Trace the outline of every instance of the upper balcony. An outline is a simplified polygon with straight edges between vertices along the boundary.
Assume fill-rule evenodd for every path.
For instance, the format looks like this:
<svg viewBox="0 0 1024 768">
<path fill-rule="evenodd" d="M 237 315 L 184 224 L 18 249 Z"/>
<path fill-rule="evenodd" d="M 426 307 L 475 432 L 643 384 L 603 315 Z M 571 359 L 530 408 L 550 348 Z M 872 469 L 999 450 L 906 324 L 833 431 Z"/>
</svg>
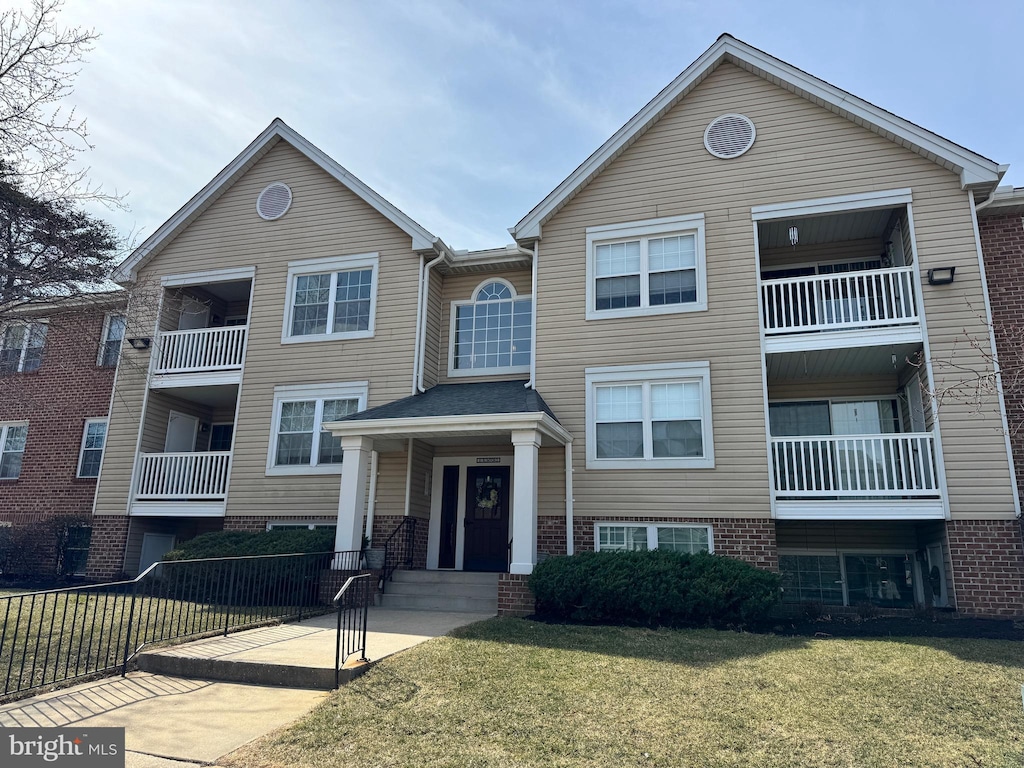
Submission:
<svg viewBox="0 0 1024 768">
<path fill-rule="evenodd" d="M 833 274 L 821 274 L 761 280 L 763 318 L 767 353 L 771 353 L 851 347 L 873 344 L 902 344 L 920 342 L 922 336 L 918 302 L 914 285 L 914 267 L 894 267 Z"/>
<path fill-rule="evenodd" d="M 155 341 L 152 386 L 157 388 L 232 385 L 240 382 L 248 334 L 248 318 L 251 281 L 240 281 L 176 287 L 166 291 L 159 332 Z"/>
</svg>

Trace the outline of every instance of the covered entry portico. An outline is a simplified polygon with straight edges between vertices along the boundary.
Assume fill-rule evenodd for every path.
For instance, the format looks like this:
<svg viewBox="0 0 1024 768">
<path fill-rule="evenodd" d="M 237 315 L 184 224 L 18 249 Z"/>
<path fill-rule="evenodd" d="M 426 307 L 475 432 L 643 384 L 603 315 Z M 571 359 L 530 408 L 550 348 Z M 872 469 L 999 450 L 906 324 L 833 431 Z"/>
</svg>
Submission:
<svg viewBox="0 0 1024 768">
<path fill-rule="evenodd" d="M 336 544 L 338 550 L 359 550 L 363 535 L 371 452 L 410 451 L 415 443 L 446 454 L 433 460 L 434 468 L 430 475 L 431 495 L 427 567 L 466 570 L 493 570 L 517 574 L 530 574 L 536 561 L 539 454 L 541 447 L 569 446 L 572 439 L 537 392 L 526 387 L 523 381 L 439 385 L 425 392 L 323 425 L 340 440 L 344 451 Z M 411 463 L 404 479 L 406 499 L 412 483 Z M 511 445 L 512 455 L 504 448 Z"/>
</svg>

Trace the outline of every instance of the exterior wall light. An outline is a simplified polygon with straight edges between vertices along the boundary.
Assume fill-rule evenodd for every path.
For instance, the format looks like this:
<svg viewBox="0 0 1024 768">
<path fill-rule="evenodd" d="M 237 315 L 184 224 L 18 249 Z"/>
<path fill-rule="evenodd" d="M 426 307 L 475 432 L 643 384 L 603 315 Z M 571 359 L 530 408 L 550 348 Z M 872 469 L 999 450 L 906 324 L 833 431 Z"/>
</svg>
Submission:
<svg viewBox="0 0 1024 768">
<path fill-rule="evenodd" d="M 128 342 L 135 350 L 144 350 L 149 348 L 151 344 L 151 337 L 134 337 L 132 338 L 128 338 Z"/>
<path fill-rule="evenodd" d="M 927 273 L 927 277 L 929 285 L 944 285 L 954 283 L 955 266 L 947 267 L 929 269 Z"/>
<path fill-rule="evenodd" d="M 788 232 L 790 244 L 794 247 L 798 244 L 799 240 L 799 235 L 797 226 L 790 226 Z"/>
</svg>

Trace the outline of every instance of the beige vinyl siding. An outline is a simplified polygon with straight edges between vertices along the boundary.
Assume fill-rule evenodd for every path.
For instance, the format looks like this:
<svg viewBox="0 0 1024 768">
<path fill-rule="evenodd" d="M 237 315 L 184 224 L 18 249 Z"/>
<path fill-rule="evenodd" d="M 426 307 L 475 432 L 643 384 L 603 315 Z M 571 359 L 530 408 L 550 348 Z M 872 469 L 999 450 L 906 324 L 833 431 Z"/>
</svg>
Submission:
<svg viewBox="0 0 1024 768">
<path fill-rule="evenodd" d="M 426 325 L 424 347 L 423 387 L 427 389 L 439 383 L 442 375 L 440 366 L 441 348 L 446 342 L 446 332 L 442 327 L 442 300 L 444 276 L 439 274 L 432 270 L 429 290 L 426 300 Z"/>
<path fill-rule="evenodd" d="M 542 447 L 539 452 L 539 474 L 537 512 L 538 516 L 552 516 L 564 518 L 565 514 L 565 456 L 564 447 Z"/>
<path fill-rule="evenodd" d="M 144 534 L 152 533 L 175 534 L 175 546 L 203 533 L 222 530 L 223 524 L 221 519 L 201 518 L 167 519 L 137 517 L 132 519 L 126 544 L 124 563 L 124 570 L 127 575 L 134 576 L 138 574 Z"/>
<path fill-rule="evenodd" d="M 421 440 L 413 440 L 413 459 L 411 471 L 409 494 L 410 504 L 410 516 L 426 519 L 430 517 L 432 475 L 433 469 L 434 448 Z"/>
<path fill-rule="evenodd" d="M 466 301 L 472 299 L 474 291 L 482 284 L 492 279 L 499 278 L 505 279 L 513 285 L 518 295 L 529 296 L 532 288 L 532 271 L 528 269 L 496 272 L 452 275 L 445 276 L 441 300 L 441 335 L 439 353 L 439 371 L 441 383 L 460 383 L 515 379 L 529 379 L 529 373 L 517 374 L 466 376 L 449 377 L 448 373 L 452 323 L 452 302 Z"/>
<path fill-rule="evenodd" d="M 768 393 L 770 402 L 790 400 L 845 400 L 863 398 L 895 397 L 898 389 L 897 376 L 886 376 L 817 380 L 786 380 L 770 383 Z"/>
<path fill-rule="evenodd" d="M 211 424 L 213 411 L 189 401 L 174 397 L 166 391 L 152 391 L 147 405 L 145 423 L 142 431 L 141 452 L 146 453 L 164 453 L 166 435 L 170 412 L 174 411 L 198 418 L 200 423 Z M 209 448 L 209 431 L 203 432 L 200 428 L 197 432 L 197 438 L 194 450 L 203 452 Z"/>
<path fill-rule="evenodd" d="M 761 250 L 761 270 L 768 270 L 797 265 L 813 265 L 832 262 L 852 262 L 879 259 L 883 251 L 881 239 L 864 239 L 822 244 L 807 245 L 799 244 L 795 247 L 784 247 Z"/>
<path fill-rule="evenodd" d="M 256 266 L 246 357 L 234 441 L 234 456 L 228 498 L 228 515 L 312 516 L 337 514 L 340 475 L 266 476 L 274 386 L 369 381 L 368 406 L 380 405 L 408 395 L 412 381 L 419 259 L 412 251 L 410 237 L 285 142 L 280 142 L 161 252 L 141 273 L 141 281 L 158 282 L 161 275 Z M 281 344 L 287 287 L 287 264 L 297 260 L 370 253 L 379 253 L 378 295 L 374 338 Z M 118 493 L 122 510 L 128 483 L 134 441 L 123 438 L 119 417 L 112 414 L 114 433 L 110 494 L 103 491 L 103 509 L 111 508 Z M 258 193 L 273 181 L 283 181 L 292 188 L 294 203 L 286 215 L 277 221 L 262 221 L 254 210 Z"/>
<path fill-rule="evenodd" d="M 405 509 L 405 495 L 407 468 L 407 454 L 404 450 L 400 452 L 379 453 L 378 472 L 375 508 L 375 515 L 404 515 Z M 338 491 L 335 490 L 335 514 L 337 510 L 337 499 Z"/>
<path fill-rule="evenodd" d="M 769 500 L 757 297 L 758 285 L 751 206 L 905 187 L 913 189 L 918 262 L 923 271 L 934 264 L 959 264 L 955 286 L 923 288 L 933 358 L 948 357 L 962 329 L 987 341 L 987 330 L 978 315 L 984 306 L 967 194 L 959 188 L 958 176 L 881 137 L 735 66 L 723 64 L 544 225 L 541 244 L 537 330 L 537 386 L 564 426 L 575 435 L 575 496 L 578 515 L 649 514 L 653 516 L 769 516 Z M 708 470 L 585 470 L 584 368 L 593 366 L 709 360 L 710 365 L 716 468 Z M 708 310 L 703 312 L 585 321 L 586 227 L 592 226 L 703 212 L 706 226 Z M 944 409 L 940 420 L 954 517 L 1007 517 L 1014 514 L 1007 460 L 996 412 L 983 417 L 958 403 Z M 748 115 L 757 126 L 757 141 L 749 152 L 734 160 L 715 159 L 703 148 L 702 134 L 710 120 L 729 111 Z"/>
</svg>

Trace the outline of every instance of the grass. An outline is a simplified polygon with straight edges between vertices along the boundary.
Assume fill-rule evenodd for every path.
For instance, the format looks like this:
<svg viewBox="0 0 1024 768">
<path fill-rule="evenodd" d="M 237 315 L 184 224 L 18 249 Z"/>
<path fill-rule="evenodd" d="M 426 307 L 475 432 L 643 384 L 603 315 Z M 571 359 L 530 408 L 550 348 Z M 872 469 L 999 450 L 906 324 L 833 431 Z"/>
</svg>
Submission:
<svg viewBox="0 0 1024 768">
<path fill-rule="evenodd" d="M 851 766 L 1024 766 L 1024 714 L 1020 695 L 1024 676 L 1024 646 L 1010 641 L 934 639 L 809 639 L 700 630 L 684 631 L 548 625 L 515 619 L 495 619 L 478 623 L 388 659 L 336 693 L 297 725 L 254 743 L 223 760 L 226 765 L 250 768 L 356 766 L 482 768 L 533 766 Z"/>
</svg>

